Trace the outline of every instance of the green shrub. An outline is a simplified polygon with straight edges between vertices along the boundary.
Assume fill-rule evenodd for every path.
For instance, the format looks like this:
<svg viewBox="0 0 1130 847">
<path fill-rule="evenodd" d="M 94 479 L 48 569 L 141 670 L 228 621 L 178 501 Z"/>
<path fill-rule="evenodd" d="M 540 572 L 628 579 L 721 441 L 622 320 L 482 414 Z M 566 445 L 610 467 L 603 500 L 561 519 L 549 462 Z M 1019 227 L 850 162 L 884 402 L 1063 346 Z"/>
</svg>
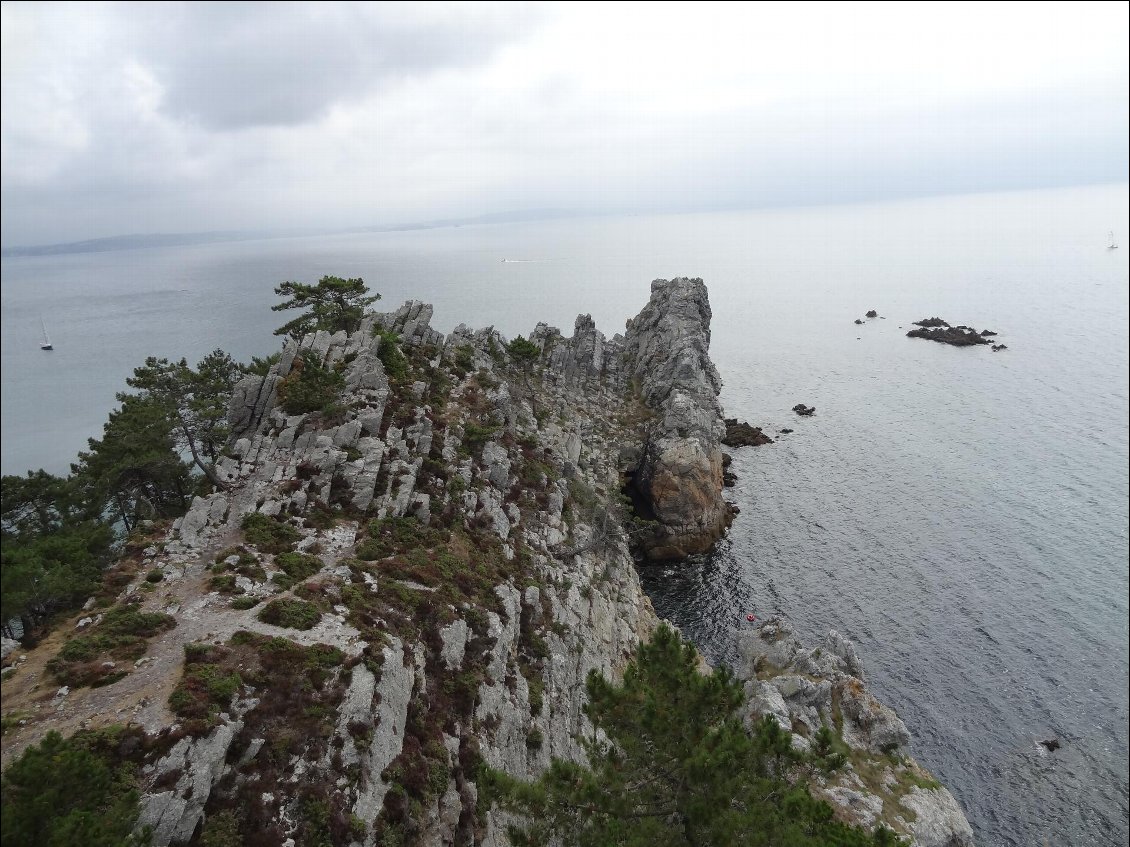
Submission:
<svg viewBox="0 0 1130 847">
<path fill-rule="evenodd" d="M 281 590 L 285 591 L 296 585 L 296 580 L 287 574 L 285 573 L 276 573 L 272 575 L 271 581 Z"/>
<path fill-rule="evenodd" d="M 385 558 L 393 554 L 394 550 L 390 544 L 382 539 L 378 539 L 371 538 L 365 540 L 357 545 L 355 552 L 356 557 L 364 561 L 374 561 Z"/>
<path fill-rule="evenodd" d="M 150 583 L 160 583 L 164 578 L 164 572 L 158 567 L 153 567 L 146 575 L 146 581 Z"/>
<path fill-rule="evenodd" d="M 245 590 L 236 584 L 236 576 L 233 574 L 221 574 L 213 575 L 209 580 L 209 586 L 211 590 L 225 594 L 243 594 Z"/>
<path fill-rule="evenodd" d="M 296 528 L 289 524 L 255 511 L 245 516 L 240 524 L 246 540 L 264 552 L 278 554 L 291 550 L 294 544 L 302 537 Z"/>
<path fill-rule="evenodd" d="M 527 748 L 534 750 L 540 749 L 543 744 L 543 733 L 536 727 L 529 730 L 526 737 L 526 744 Z"/>
<path fill-rule="evenodd" d="M 107 612 L 98 626 L 98 630 L 117 636 L 132 636 L 142 638 L 149 638 L 174 627 L 176 622 L 170 615 L 158 612 L 146 613 L 138 611 L 136 607 L 131 605 L 123 605 L 114 608 Z"/>
<path fill-rule="evenodd" d="M 174 627 L 176 623 L 175 618 L 163 613 L 143 613 L 132 605 L 121 605 L 107 611 L 100 622 L 88 628 L 85 633 L 68 640 L 46 666 L 61 683 L 72 686 L 96 686 L 109 684 L 123 677 L 128 672 L 117 663 L 138 659 L 146 652 L 147 640 Z"/>
<path fill-rule="evenodd" d="M 265 623 L 277 626 L 301 630 L 308 630 L 315 626 L 320 620 L 321 614 L 312 603 L 296 599 L 281 598 L 270 601 L 258 615 L 258 619 Z"/>
<path fill-rule="evenodd" d="M 390 382 L 396 385 L 404 384 L 407 380 L 409 375 L 409 365 L 407 359 L 399 348 L 399 338 L 395 332 L 378 330 L 374 333 L 380 338 L 378 355 Z"/>
<path fill-rule="evenodd" d="M 234 812 L 229 808 L 207 816 L 199 841 L 200 847 L 241 847 L 244 843 L 239 830 L 239 820 Z"/>
<path fill-rule="evenodd" d="M 233 598 L 230 603 L 231 608 L 239 610 L 247 610 L 252 608 L 260 602 L 258 598 L 244 596 Z"/>
<path fill-rule="evenodd" d="M 275 563 L 289 576 L 295 581 L 301 581 L 318 572 L 323 566 L 322 562 L 317 556 L 296 552 L 289 552 L 276 555 Z"/>
<path fill-rule="evenodd" d="M 294 360 L 291 371 L 279 382 L 277 390 L 280 405 L 287 414 L 294 415 L 326 410 L 335 403 L 345 386 L 345 380 L 341 368 L 324 368 L 317 354 L 310 350 L 304 350 Z"/>
<path fill-rule="evenodd" d="M 186 644 L 186 663 L 182 679 L 169 697 L 169 708 L 179 717 L 186 720 L 213 720 L 220 710 L 228 707 L 244 681 L 236 671 L 229 672 L 219 665 L 211 662 L 188 662 Z M 205 644 L 206 656 L 208 649 Z"/>
<path fill-rule="evenodd" d="M 465 455 L 472 455 L 480 453 L 483 447 L 499 430 L 498 425 L 481 425 L 469 420 L 465 425 L 463 439 L 459 449 Z"/>
</svg>

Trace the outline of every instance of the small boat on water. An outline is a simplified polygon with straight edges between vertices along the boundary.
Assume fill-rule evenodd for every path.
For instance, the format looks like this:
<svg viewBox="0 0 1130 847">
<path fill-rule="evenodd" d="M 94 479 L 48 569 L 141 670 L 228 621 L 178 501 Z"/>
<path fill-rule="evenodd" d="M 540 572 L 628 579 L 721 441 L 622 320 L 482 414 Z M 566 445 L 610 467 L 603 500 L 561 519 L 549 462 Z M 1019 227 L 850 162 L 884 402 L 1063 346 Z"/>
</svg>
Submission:
<svg viewBox="0 0 1130 847">
<path fill-rule="evenodd" d="M 1118 249 L 1118 244 L 1115 238 L 1114 232 L 1110 230 L 1109 235 L 1109 239 L 1108 250 Z"/>
<path fill-rule="evenodd" d="M 41 318 L 41 323 L 43 335 L 43 339 L 40 346 L 41 350 L 45 350 L 48 351 L 53 350 L 53 345 L 49 338 L 45 324 Z"/>
</svg>

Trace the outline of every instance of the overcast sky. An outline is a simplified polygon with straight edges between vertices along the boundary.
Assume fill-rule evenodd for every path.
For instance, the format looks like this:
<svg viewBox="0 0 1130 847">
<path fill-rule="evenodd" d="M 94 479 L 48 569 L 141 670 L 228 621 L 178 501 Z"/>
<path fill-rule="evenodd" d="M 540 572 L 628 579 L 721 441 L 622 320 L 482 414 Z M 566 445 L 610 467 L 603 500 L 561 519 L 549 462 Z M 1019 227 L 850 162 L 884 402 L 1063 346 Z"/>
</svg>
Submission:
<svg viewBox="0 0 1130 847">
<path fill-rule="evenodd" d="M 126 233 L 376 225 L 546 207 L 591 211 L 713 209 L 798 204 L 1127 180 L 1128 151 L 1128 4 L 671 4 L 588 5 L 78 4 L 3 3 L 1 240 L 5 246 L 84 239 Z"/>
</svg>

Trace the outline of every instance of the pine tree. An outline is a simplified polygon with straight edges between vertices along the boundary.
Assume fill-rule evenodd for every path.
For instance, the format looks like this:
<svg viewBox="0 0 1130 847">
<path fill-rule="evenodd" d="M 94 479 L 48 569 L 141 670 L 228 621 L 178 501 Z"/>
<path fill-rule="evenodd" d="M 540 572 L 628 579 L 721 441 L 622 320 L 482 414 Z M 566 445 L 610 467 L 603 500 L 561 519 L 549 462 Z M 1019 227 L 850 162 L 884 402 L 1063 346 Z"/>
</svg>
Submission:
<svg viewBox="0 0 1130 847">
<path fill-rule="evenodd" d="M 321 329 L 332 333 L 340 331 L 352 332 L 358 329 L 363 316 L 365 307 L 380 299 L 380 294 L 368 295 L 368 290 L 361 278 L 344 279 L 332 276 L 325 276 L 314 286 L 287 280 L 275 288 L 275 294 L 291 299 L 271 307 L 274 312 L 297 308 L 310 310 L 276 330 L 275 335 L 286 335 L 298 340 L 307 334 Z"/>
<path fill-rule="evenodd" d="M 148 357 L 143 366 L 135 369 L 127 384 L 140 391 L 140 396 L 164 407 L 171 427 L 170 434 L 178 449 L 189 451 L 194 462 L 215 487 L 227 488 L 213 468 L 227 439 L 227 405 L 234 385 L 246 370 L 223 351 L 217 349 L 202 360 L 194 370 L 182 359 L 176 363 L 163 358 Z M 118 394 L 117 399 L 123 402 L 130 395 Z"/>
<path fill-rule="evenodd" d="M 687 847 L 739 845 L 786 847 L 873 847 L 880 837 L 835 821 L 831 807 L 813 798 L 804 786 L 801 759 L 790 744 L 790 734 L 768 717 L 749 735 L 734 713 L 742 700 L 741 689 L 724 666 L 709 674 L 700 673 L 696 651 L 665 625 L 639 651 L 626 670 L 622 684 L 612 684 L 594 672 L 588 677 L 586 713 L 597 731 L 585 744 L 590 766 L 555 759 L 539 781 L 528 784 L 486 768 L 483 783 L 490 797 L 530 822 L 511 829 L 513 843 L 523 845 L 571 844 L 580 847 Z"/>
<path fill-rule="evenodd" d="M 102 439 L 89 439 L 89 451 L 79 453 L 79 461 L 71 467 L 82 498 L 94 515 L 107 517 L 130 532 L 141 519 L 176 516 L 184 511 L 192 488 L 189 466 L 180 459 L 172 433 L 174 425 L 168 405 L 157 398 L 123 395 L 121 408 L 111 413 L 104 427 Z"/>
</svg>

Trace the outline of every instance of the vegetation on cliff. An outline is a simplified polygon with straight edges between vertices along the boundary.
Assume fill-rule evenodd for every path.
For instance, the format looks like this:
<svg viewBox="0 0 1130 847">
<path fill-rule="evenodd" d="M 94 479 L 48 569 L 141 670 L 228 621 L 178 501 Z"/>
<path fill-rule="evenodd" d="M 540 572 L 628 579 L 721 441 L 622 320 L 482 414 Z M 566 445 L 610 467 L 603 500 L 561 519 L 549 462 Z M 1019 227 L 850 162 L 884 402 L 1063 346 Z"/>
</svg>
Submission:
<svg viewBox="0 0 1130 847">
<path fill-rule="evenodd" d="M 665 625 L 660 627 L 649 643 L 642 644 L 625 671 L 622 684 L 612 684 L 593 670 L 587 682 L 588 703 L 583 707 L 597 731 L 584 742 L 590 765 L 557 759 L 537 782 L 527 784 L 489 768 L 484 773 L 485 797 L 521 815 L 524 823 L 509 827 L 512 843 L 529 847 L 561 843 L 579 847 L 683 845 L 806 847 L 868 847 L 898 843 L 883 827 L 872 834 L 836 821 L 831 807 L 808 794 L 805 771 L 843 764 L 826 756 L 802 755 L 793 749 L 788 732 L 768 716 L 749 733 L 735 714 L 744 696 L 725 666 L 703 675 L 696 650 Z"/>
<path fill-rule="evenodd" d="M 132 834 L 139 814 L 137 785 L 133 761 L 143 746 L 136 730 L 109 729 L 98 732 L 82 732 L 67 740 L 56 732 L 49 732 L 41 743 L 30 748 L 4 772 L 0 794 L 0 841 L 7 847 L 140 847 L 150 842 L 146 833 Z"/>
</svg>

